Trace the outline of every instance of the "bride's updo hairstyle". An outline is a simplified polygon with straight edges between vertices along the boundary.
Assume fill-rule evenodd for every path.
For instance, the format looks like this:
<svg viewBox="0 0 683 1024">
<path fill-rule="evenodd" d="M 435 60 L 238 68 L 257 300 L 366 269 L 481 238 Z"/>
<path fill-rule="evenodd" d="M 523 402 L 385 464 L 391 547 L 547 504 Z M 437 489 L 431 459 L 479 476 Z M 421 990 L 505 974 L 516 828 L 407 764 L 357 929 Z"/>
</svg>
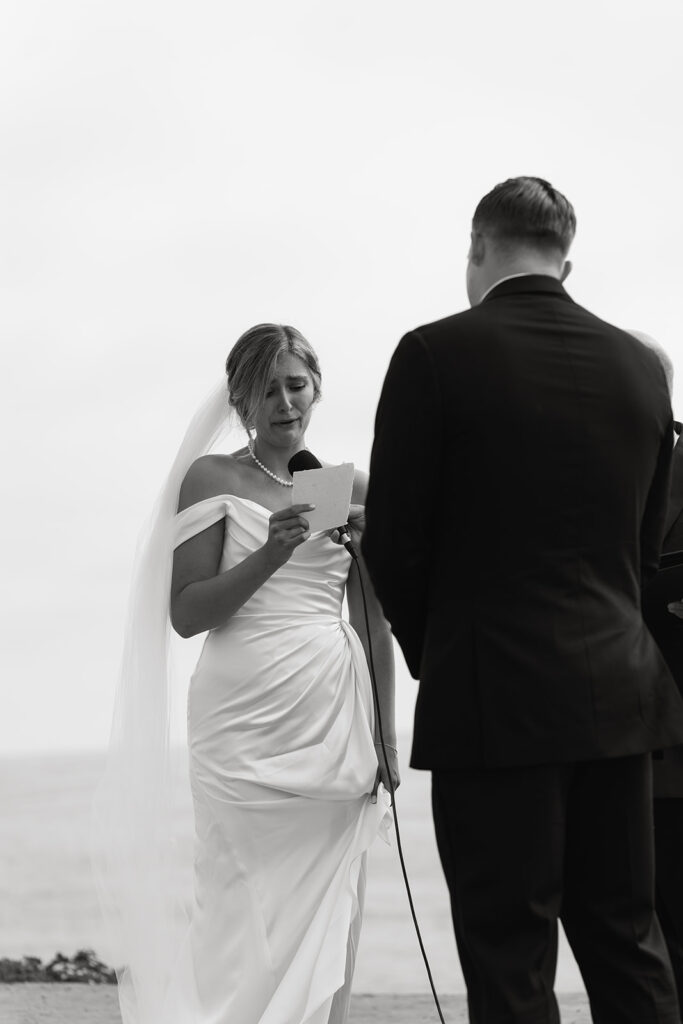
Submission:
<svg viewBox="0 0 683 1024">
<path fill-rule="evenodd" d="M 291 326 L 267 323 L 254 326 L 241 335 L 227 357 L 226 364 L 229 403 L 236 411 L 244 428 L 249 431 L 253 426 L 255 415 L 265 399 L 266 393 L 273 376 L 278 358 L 283 353 L 295 355 L 303 361 L 311 375 L 314 387 L 314 401 L 319 400 L 321 393 L 321 374 L 318 359 L 312 347 L 299 331 Z"/>
</svg>

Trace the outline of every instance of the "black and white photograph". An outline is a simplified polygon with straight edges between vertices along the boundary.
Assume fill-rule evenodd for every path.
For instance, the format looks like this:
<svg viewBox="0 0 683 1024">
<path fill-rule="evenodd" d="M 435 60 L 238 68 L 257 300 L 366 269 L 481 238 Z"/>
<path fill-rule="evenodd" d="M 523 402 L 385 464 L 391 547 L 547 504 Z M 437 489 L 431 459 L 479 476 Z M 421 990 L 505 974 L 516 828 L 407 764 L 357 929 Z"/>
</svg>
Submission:
<svg viewBox="0 0 683 1024">
<path fill-rule="evenodd" d="M 426 1 L 205 0 L 7 0 L 0 14 L 0 181 L 3 517 L 0 754 L 0 1024 L 683 1024 L 683 327 L 681 320 L 683 9 L 678 0 L 481 3 Z"/>
</svg>

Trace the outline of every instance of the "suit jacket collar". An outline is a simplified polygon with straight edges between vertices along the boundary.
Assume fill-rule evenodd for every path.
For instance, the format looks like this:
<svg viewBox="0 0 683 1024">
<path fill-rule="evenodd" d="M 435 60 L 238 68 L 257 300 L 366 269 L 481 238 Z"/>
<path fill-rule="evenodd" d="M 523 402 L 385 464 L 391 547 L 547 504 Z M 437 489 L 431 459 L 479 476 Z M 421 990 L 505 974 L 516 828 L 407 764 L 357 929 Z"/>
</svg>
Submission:
<svg viewBox="0 0 683 1024">
<path fill-rule="evenodd" d="M 558 279 L 548 275 L 534 274 L 524 274 L 526 275 L 509 278 L 500 282 L 491 289 L 479 305 L 484 305 L 500 297 L 517 294 L 554 294 L 569 302 L 573 301 L 565 290 L 562 284 Z"/>
</svg>

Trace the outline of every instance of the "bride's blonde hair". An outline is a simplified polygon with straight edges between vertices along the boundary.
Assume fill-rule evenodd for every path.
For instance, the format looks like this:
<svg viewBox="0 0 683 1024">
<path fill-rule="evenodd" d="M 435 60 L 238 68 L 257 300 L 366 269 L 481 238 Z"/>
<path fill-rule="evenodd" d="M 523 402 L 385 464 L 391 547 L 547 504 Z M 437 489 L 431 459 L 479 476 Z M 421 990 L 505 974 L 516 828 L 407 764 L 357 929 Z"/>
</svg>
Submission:
<svg viewBox="0 0 683 1024">
<path fill-rule="evenodd" d="M 303 361 L 311 375 L 314 387 L 315 401 L 321 396 L 321 373 L 317 355 L 308 341 L 297 329 L 287 325 L 264 323 L 252 327 L 242 334 L 233 347 L 226 360 L 229 403 L 236 411 L 244 427 L 248 430 L 252 427 L 256 413 L 264 401 L 279 356 L 283 353 L 295 355 Z"/>
</svg>

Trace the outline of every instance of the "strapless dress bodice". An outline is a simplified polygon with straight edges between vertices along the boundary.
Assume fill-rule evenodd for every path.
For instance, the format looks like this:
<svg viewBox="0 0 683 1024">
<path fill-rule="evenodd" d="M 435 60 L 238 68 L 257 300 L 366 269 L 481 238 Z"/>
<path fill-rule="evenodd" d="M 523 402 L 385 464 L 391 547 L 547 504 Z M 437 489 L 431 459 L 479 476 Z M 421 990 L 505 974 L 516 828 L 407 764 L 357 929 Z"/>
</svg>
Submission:
<svg viewBox="0 0 683 1024">
<path fill-rule="evenodd" d="M 319 532 L 295 549 L 289 560 L 273 574 L 270 578 L 237 613 L 236 617 L 283 614 L 290 618 L 313 615 L 340 618 L 350 558 L 346 550 L 332 540 L 327 532 Z M 270 510 L 249 499 L 226 497 L 226 526 L 221 571 L 232 568 L 264 544 L 268 536 Z"/>
</svg>

